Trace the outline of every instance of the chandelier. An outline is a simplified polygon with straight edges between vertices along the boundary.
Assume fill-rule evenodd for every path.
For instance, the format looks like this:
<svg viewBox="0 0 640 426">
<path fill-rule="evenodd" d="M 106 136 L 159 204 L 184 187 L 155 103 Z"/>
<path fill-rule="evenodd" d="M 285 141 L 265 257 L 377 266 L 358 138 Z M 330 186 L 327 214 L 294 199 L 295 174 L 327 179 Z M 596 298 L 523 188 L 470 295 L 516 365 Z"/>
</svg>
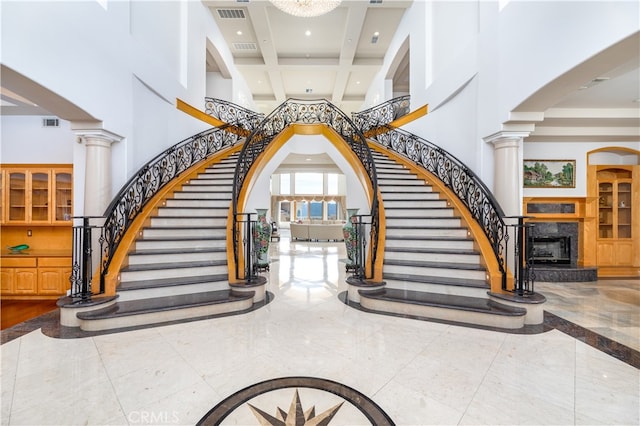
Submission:
<svg viewBox="0 0 640 426">
<path fill-rule="evenodd" d="M 284 12 L 291 15 L 299 17 L 313 17 L 325 14 L 336 8 L 341 2 L 341 0 L 270 0 L 271 3 Z"/>
</svg>

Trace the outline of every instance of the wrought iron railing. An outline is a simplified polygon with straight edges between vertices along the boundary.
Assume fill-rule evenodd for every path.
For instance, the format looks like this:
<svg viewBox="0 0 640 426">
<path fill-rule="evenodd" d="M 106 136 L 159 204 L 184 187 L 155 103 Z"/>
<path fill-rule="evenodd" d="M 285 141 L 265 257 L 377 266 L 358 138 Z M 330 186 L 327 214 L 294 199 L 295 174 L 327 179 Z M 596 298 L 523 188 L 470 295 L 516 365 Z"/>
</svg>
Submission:
<svg viewBox="0 0 640 426">
<path fill-rule="evenodd" d="M 372 186 L 373 194 L 370 212 L 372 220 L 370 241 L 373 245 L 372 250 L 371 269 L 366 278 L 372 277 L 376 251 L 379 227 L 377 196 L 377 179 L 375 165 L 370 149 L 363 135 L 346 114 L 327 100 L 315 100 L 311 101 L 290 99 L 283 103 L 267 116 L 260 124 L 247 138 L 239 157 L 234 176 L 232 203 L 233 203 L 234 220 L 236 222 L 238 197 L 247 175 L 249 171 L 258 157 L 272 140 L 276 136 L 289 125 L 297 123 L 302 124 L 325 124 L 332 128 L 343 138 L 360 161 L 367 174 Z M 240 239 L 237 223 L 234 223 L 234 258 L 238 266 L 239 243 Z"/>
<path fill-rule="evenodd" d="M 230 102 L 216 98 L 206 97 L 205 100 L 205 113 L 226 123 L 232 125 L 248 130 L 250 132 L 254 130 L 264 118 L 264 114 L 255 112 Z"/>
<path fill-rule="evenodd" d="M 352 113 L 352 119 L 357 128 L 364 134 L 373 129 L 386 125 L 410 112 L 410 96 L 408 95 L 394 98 L 381 104 L 360 112 L 356 112 Z"/>
<path fill-rule="evenodd" d="M 378 132 L 373 139 L 381 145 L 407 158 L 431 173 L 446 185 L 463 203 L 475 220 L 479 224 L 490 243 L 496 258 L 502 277 L 502 288 L 507 290 L 507 253 L 508 231 L 504 219 L 505 215 L 501 207 L 491 192 L 477 175 L 463 163 L 447 151 L 416 135 L 405 131 L 388 127 L 386 132 Z"/>
<path fill-rule="evenodd" d="M 155 157 L 142 167 L 122 188 L 107 208 L 104 215 L 104 224 L 98 225 L 82 224 L 87 227 L 100 228 L 100 262 L 99 266 L 100 288 L 104 292 L 105 279 L 114 254 L 128 229 L 145 206 L 163 187 L 185 171 L 223 149 L 236 145 L 242 138 L 236 134 L 226 131 L 227 125 L 221 127 L 210 129 L 184 140 L 169 148 Z M 74 248 L 71 283 L 80 283 L 78 288 L 90 288 L 90 283 L 81 283 L 88 275 L 80 263 L 86 264 L 81 254 L 77 254 L 76 242 Z M 79 235 L 85 235 L 85 231 L 81 231 Z M 82 243 L 78 243 L 78 247 L 82 247 Z"/>
</svg>

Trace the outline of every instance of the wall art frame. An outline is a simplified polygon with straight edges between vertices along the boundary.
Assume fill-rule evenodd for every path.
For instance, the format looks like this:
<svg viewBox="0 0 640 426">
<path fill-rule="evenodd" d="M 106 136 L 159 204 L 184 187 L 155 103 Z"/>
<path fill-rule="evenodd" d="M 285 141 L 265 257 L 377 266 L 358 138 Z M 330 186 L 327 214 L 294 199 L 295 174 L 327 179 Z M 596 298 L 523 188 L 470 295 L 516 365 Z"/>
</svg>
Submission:
<svg viewBox="0 0 640 426">
<path fill-rule="evenodd" d="M 572 160 L 562 159 L 558 160 L 554 159 L 525 159 L 523 162 L 523 188 L 575 188 L 576 184 L 576 160 Z"/>
</svg>

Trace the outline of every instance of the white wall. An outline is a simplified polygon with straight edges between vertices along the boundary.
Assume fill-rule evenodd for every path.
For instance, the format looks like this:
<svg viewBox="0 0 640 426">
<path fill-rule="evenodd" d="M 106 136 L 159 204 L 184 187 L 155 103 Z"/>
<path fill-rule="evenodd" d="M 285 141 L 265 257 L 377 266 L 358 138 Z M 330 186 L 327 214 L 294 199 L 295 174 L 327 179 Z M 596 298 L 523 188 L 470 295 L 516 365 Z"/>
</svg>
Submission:
<svg viewBox="0 0 640 426">
<path fill-rule="evenodd" d="M 204 110 L 204 100 L 207 83 L 205 56 L 207 40 L 215 44 L 233 79 L 224 95 L 230 101 L 250 107 L 253 101 L 246 84 L 234 66 L 232 57 L 208 9 L 199 1 L 146 2 L 147 1 L 107 1 L 104 7 L 96 1 L 64 2 L 3 2 L 1 13 L 2 49 L 1 63 L 30 79 L 73 104 L 97 120 L 99 127 L 123 137 L 123 141 L 112 144 L 112 194 L 116 193 L 138 168 L 166 148 L 209 127 L 175 108 L 176 97 Z M 2 145 L 9 158 L 16 158 L 20 145 L 36 130 L 23 127 L 3 133 Z M 66 152 L 66 158 L 76 165 L 76 172 L 83 170 L 84 154 L 76 145 L 74 136 L 60 153 Z M 40 162 L 39 153 L 44 157 L 48 147 L 44 141 L 33 146 L 33 153 L 22 162 Z M 84 179 L 78 175 L 74 184 L 79 191 L 83 190 Z M 71 121 L 72 129 L 74 117 L 64 117 L 64 111 L 49 111 Z"/>
<path fill-rule="evenodd" d="M 65 120 L 59 120 L 59 127 L 43 127 L 43 118 L 51 118 L 51 116 L 9 116 L 5 115 L 0 118 L 1 135 L 2 143 L 0 149 L 0 163 L 22 163 L 73 164 L 73 150 L 76 136 L 70 129 L 69 123 Z"/>
</svg>

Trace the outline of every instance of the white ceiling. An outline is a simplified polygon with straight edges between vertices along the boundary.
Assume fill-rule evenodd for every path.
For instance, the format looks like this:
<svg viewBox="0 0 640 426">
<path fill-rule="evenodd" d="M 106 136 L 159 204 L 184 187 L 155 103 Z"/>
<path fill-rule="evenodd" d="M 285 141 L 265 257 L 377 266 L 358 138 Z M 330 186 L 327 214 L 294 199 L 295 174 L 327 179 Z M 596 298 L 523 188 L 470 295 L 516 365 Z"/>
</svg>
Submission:
<svg viewBox="0 0 640 426">
<path fill-rule="evenodd" d="M 303 99 L 327 99 L 348 114 L 362 110 L 366 92 L 373 78 L 379 70 L 405 10 L 413 2 L 404 0 L 386 0 L 379 2 L 364 0 L 344 0 L 339 7 L 325 15 L 313 18 L 298 18 L 282 12 L 266 0 L 234 1 L 203 0 L 216 21 L 233 56 L 236 67 L 243 74 L 252 93 L 259 112 L 269 113 L 288 98 Z M 217 70 L 221 68 L 216 59 L 215 47 L 210 46 L 207 61 L 210 70 Z M 408 80 L 408 74 L 403 77 L 398 74 L 397 79 Z"/>
</svg>

